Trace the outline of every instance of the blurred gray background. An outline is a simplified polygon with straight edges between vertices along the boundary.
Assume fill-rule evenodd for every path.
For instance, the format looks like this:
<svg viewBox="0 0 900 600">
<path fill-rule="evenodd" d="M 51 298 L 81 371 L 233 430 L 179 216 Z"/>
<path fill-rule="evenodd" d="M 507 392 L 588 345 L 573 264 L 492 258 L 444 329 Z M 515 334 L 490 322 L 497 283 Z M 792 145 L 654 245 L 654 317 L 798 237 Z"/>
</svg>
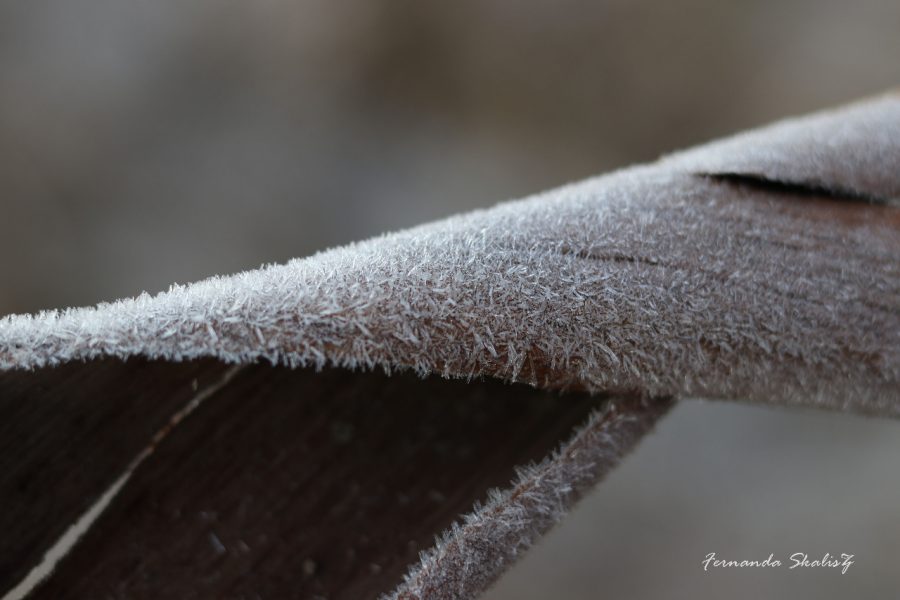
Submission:
<svg viewBox="0 0 900 600">
<path fill-rule="evenodd" d="M 788 115 L 818 109 L 882 91 L 900 82 L 900 3 L 888 0 L 779 2 L 510 0 L 333 2 L 324 0 L 192 1 L 34 0 L 2 3 L 0 16 L 0 315 L 89 304 L 302 256 L 324 248 L 555 186 Z M 491 599 L 526 598 L 615 598 L 888 597 L 900 587 L 900 434 L 898 423 L 814 413 L 694 403 L 682 405 L 646 444 L 492 592 Z M 802 551 L 858 554 L 847 576 L 829 571 L 703 572 L 699 561 L 711 550 L 726 558 L 760 558 Z"/>
</svg>

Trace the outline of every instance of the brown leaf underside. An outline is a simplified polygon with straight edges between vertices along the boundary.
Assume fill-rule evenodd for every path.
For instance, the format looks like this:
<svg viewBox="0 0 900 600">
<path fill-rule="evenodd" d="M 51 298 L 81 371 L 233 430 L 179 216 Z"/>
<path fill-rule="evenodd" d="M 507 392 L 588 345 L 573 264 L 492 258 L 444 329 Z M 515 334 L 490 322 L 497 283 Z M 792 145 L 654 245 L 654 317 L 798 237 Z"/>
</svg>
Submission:
<svg viewBox="0 0 900 600">
<path fill-rule="evenodd" d="M 329 370 L 321 373 L 255 364 L 244 368 L 172 432 L 133 477 L 82 540 L 30 598 L 293 597 L 363 598 L 392 589 L 420 551 L 493 486 L 507 486 L 517 465 L 543 457 L 603 400 L 582 395 L 569 395 L 562 401 L 547 392 L 490 381 L 475 382 Z M 3 445 L 0 493 L 3 497 L 0 584 L 4 592 L 20 581 L 48 548 L 121 473 L 176 408 L 230 368 L 216 361 L 174 363 L 106 360 L 32 372 L 11 372 L 0 374 L 0 439 Z"/>
</svg>

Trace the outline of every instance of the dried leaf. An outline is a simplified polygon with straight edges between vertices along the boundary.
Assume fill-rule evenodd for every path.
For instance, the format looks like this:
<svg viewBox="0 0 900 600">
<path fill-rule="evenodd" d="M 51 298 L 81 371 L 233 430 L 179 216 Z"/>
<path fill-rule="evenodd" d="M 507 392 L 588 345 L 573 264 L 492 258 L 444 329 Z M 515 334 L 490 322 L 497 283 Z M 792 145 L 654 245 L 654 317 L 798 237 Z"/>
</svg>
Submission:
<svg viewBox="0 0 900 600">
<path fill-rule="evenodd" d="M 579 184 L 290 262 L 93 308 L 10 317 L 0 322 L 0 411 L 7 424 L 1 438 L 8 449 L 26 447 L 25 471 L 11 464 L 0 480 L 3 498 L 19 498 L 10 519 L 32 524 L 52 510 L 62 516 L 34 537 L 30 524 L 3 548 L 3 558 L 20 548 L 7 588 L 16 583 L 72 519 L 89 507 L 129 464 L 132 478 L 36 594 L 96 596 L 223 595 L 286 595 L 369 596 L 390 590 L 423 536 L 435 534 L 525 460 L 546 455 L 594 396 L 596 412 L 569 441 L 446 532 L 390 597 L 443 599 L 475 597 L 641 438 L 675 398 L 694 397 L 821 407 L 887 416 L 900 416 L 900 99 L 894 94 L 846 108 L 792 120 Z M 451 401 L 418 422 L 410 398 L 468 397 L 471 411 L 507 396 L 546 398 L 569 391 L 544 412 L 517 414 L 514 402 L 495 413 L 484 435 L 527 430 L 506 454 L 503 444 L 479 446 L 477 461 L 442 470 L 437 446 L 404 438 L 420 424 L 447 430 L 450 447 L 473 433 L 474 421 L 446 419 L 465 400 Z M 63 482 L 95 439 L 122 448 L 122 456 L 98 466 L 97 480 L 54 498 L 52 480 L 26 485 L 45 465 Z M 147 436 L 185 399 L 184 380 L 198 374 L 216 384 L 230 364 L 249 365 L 211 392 L 195 414 L 155 438 Z M 351 415 L 366 414 L 368 452 L 350 457 L 338 448 L 348 432 L 338 426 L 329 444 L 312 443 L 334 427 L 340 405 Z M 163 525 L 180 506 L 197 508 L 214 496 L 224 507 L 225 524 L 184 523 L 185 534 L 173 533 Z M 257 527 L 279 540 L 256 562 L 234 562 L 232 532 Z M 382 449 L 399 463 L 404 445 L 420 449 L 392 491 L 373 491 L 389 465 L 370 461 Z M 397 506 L 371 511 L 388 493 L 415 488 L 412 514 Z M 90 419 L 89 433 L 66 458 L 66 422 Z M 290 469 L 312 447 L 327 449 L 310 456 L 329 468 L 328 476 Z M 426 492 L 416 485 L 441 472 L 445 488 L 429 513 Z M 358 553 L 324 561 L 303 554 L 326 546 Z M 274 507 L 282 512 L 264 527 L 245 514 Z M 291 413 L 283 397 L 303 393 L 306 412 Z M 329 514 L 339 515 L 310 539 L 304 528 Z M 375 545 L 350 537 L 362 529 L 385 535 Z M 379 368 L 389 373 L 412 371 L 429 379 L 368 373 Z M 200 530 L 213 555 L 204 557 L 196 542 Z M 140 464 L 128 462 L 148 448 L 157 454 Z M 216 450 L 232 438 L 241 453 Z M 228 480 L 201 475 L 206 464 Z M 299 429 L 271 433 L 279 422 Z M 121 533 L 133 517 L 137 533 Z M 120 548 L 138 548 L 143 562 Z M 246 479 L 255 469 L 266 474 L 257 481 Z M 503 387 L 490 380 L 533 386 Z M 254 447 L 274 455 L 254 458 Z M 128 400 L 132 415 L 117 413 Z M 291 494 L 302 479 L 303 496 Z"/>
</svg>

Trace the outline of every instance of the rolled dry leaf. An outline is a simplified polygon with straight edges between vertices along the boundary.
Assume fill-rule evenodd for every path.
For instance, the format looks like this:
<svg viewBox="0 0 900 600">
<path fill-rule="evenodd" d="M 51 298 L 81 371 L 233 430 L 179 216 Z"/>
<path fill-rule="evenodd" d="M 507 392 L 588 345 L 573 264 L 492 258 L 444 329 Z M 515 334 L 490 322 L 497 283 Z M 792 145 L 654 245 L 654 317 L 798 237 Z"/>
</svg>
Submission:
<svg viewBox="0 0 900 600">
<path fill-rule="evenodd" d="M 4 502 L 0 548 L 0 592 L 8 597 L 184 597 L 471 598 L 481 592 L 632 448 L 676 398 L 691 397 L 822 407 L 885 416 L 900 413 L 900 98 L 894 93 L 865 103 L 786 122 L 553 191 L 278 265 L 91 308 L 9 317 L 0 322 L 0 495 Z"/>
</svg>

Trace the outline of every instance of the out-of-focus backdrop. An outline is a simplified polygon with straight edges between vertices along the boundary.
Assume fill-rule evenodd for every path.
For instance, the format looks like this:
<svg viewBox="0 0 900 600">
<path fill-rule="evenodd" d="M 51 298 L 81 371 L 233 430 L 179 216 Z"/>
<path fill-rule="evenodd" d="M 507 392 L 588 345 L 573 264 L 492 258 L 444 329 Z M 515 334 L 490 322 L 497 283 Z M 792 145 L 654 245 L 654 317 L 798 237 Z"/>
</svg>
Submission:
<svg viewBox="0 0 900 600">
<path fill-rule="evenodd" d="M 900 3 L 890 0 L 780 2 L 511 0 L 333 2 L 328 0 L 190 1 L 35 0 L 0 4 L 0 314 L 89 304 L 306 255 L 321 249 L 551 187 L 791 114 L 806 112 L 881 91 L 900 82 Z M 900 480 L 898 424 L 831 415 L 691 404 L 679 408 L 654 438 L 492 592 L 491 599 L 564 597 L 835 597 L 885 597 L 900 589 L 897 559 L 900 554 Z M 699 562 L 710 551 L 729 557 L 853 552 L 858 561 L 845 576 L 827 570 L 704 573 Z"/>
</svg>

